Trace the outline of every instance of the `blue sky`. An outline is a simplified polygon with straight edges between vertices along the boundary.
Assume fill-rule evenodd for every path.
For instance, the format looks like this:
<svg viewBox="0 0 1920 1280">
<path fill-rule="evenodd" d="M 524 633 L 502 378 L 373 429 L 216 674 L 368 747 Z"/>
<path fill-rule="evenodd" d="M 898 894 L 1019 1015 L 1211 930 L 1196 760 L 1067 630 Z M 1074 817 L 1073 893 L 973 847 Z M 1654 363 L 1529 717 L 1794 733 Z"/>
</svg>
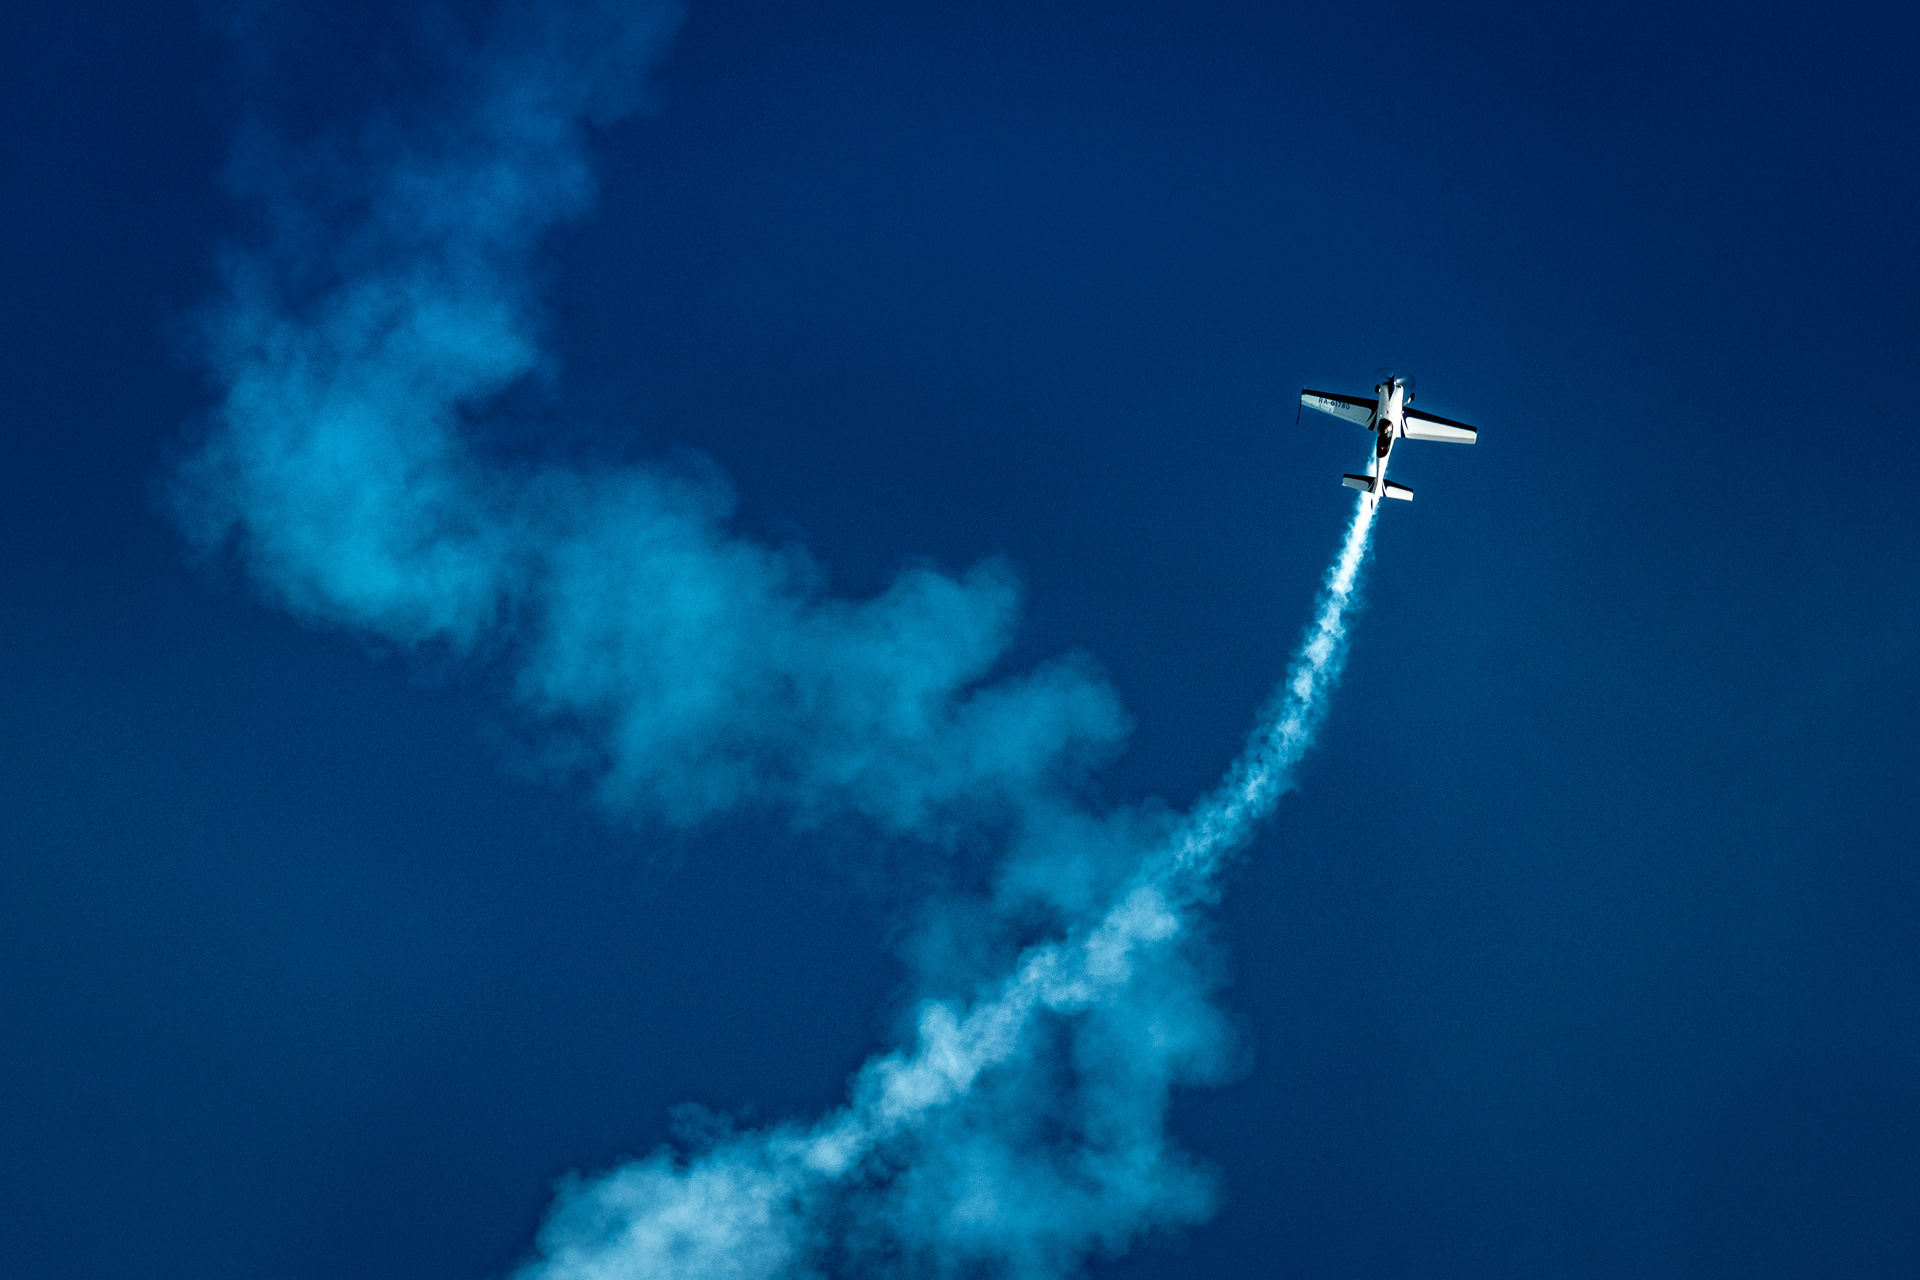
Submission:
<svg viewBox="0 0 1920 1280">
<path fill-rule="evenodd" d="M 1192 803 L 1220 779 L 1287 664 L 1346 519 L 1364 436 L 1293 409 L 1301 385 L 1363 393 L 1382 364 L 1419 377 L 1420 407 L 1482 427 L 1473 449 L 1406 445 L 1394 470 L 1420 497 L 1382 514 L 1343 685 L 1289 795 L 1204 919 L 1229 1038 L 1224 1082 L 1176 1091 L 1170 1133 L 1219 1178 L 1215 1213 L 1090 1268 L 1118 1276 L 1906 1276 L 1920 1259 L 1920 1097 L 1916 1091 L 1915 526 L 1903 479 L 1920 470 L 1904 419 L 1916 334 L 1910 23 L 1885 9 L 1475 8 L 695 3 L 659 59 L 649 106 L 587 139 L 599 198 L 528 259 L 543 366 L 472 425 L 501 466 L 667 466 L 731 486 L 730 537 L 807 550 L 838 599 L 869 600 L 917 565 L 957 578 L 996 556 L 1020 582 L 1020 622 L 990 679 L 1016 678 L 1066 654 L 1127 713 L 1125 749 L 1075 786 L 1089 812 Z M 0 807 L 7 1272 L 23 1276 L 497 1276 L 528 1257 L 556 1178 L 653 1151 L 688 1102 L 764 1124 L 818 1119 L 911 1021 L 930 910 L 990 884 L 1007 851 L 988 833 L 932 842 L 839 817 L 794 827 L 789 793 L 686 824 L 555 773 L 552 736 L 516 709 L 510 664 L 285 614 L 234 557 L 195 558 L 165 488 L 224 391 L 194 346 L 223 245 L 259 239 L 223 172 L 247 119 L 299 140 L 455 100 L 430 73 L 447 41 L 383 7 L 258 8 L 236 51 L 198 6 L 36 5 L 8 45 L 5 618 L 8 799 Z M 333 263 L 350 206 L 313 251 Z"/>
</svg>

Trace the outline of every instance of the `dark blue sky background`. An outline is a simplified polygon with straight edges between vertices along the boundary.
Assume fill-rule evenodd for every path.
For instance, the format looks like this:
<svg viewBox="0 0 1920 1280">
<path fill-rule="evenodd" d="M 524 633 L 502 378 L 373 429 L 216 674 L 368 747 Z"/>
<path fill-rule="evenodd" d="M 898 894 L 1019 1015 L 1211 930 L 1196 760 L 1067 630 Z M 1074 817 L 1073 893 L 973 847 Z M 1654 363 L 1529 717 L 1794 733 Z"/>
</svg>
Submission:
<svg viewBox="0 0 1920 1280">
<path fill-rule="evenodd" d="M 1296 793 L 1240 871 L 1221 915 L 1249 1057 L 1237 1084 L 1181 1098 L 1175 1127 L 1227 1180 L 1215 1222 L 1098 1271 L 1125 1277 L 1913 1276 L 1920 1268 L 1920 828 L 1910 776 L 1916 761 L 1916 213 L 1914 24 L 1891 7 L 1528 6 L 744 3 L 695 4 L 661 76 L 660 110 L 600 138 L 601 207 L 553 248 L 552 324 L 568 450 L 622 458 L 698 449 L 733 480 L 746 530 L 807 542 L 847 594 L 876 591 L 906 562 L 1010 557 L 1029 592 L 1016 663 L 1081 649 L 1102 664 L 1138 724 L 1105 790 L 1185 804 L 1219 777 L 1286 661 L 1351 502 L 1336 480 L 1365 457 L 1359 431 L 1293 409 L 1301 385 L 1364 393 L 1381 364 L 1419 376 L 1420 407 L 1481 426 L 1476 448 L 1407 445 L 1394 470 L 1420 497 L 1384 513 L 1346 683 Z M 240 106 L 232 58 L 193 5 L 76 3 L 18 8 L 5 55 L 4 396 L 0 861 L 0 1272 L 21 1277 L 484 1277 L 523 1255 L 556 1176 L 654 1147 L 678 1102 L 806 1117 L 831 1106 L 897 1015 L 896 925 L 917 873 L 836 838 L 724 823 L 687 838 L 629 829 L 509 766 L 485 678 L 438 678 L 258 606 L 231 572 L 190 569 L 152 489 L 210 390 L 171 335 L 212 285 L 213 250 L 238 224 L 217 179 Z M 313 121 L 360 100 L 399 20 L 374 4 L 309 24 L 312 82 L 286 86 L 287 110 Z"/>
</svg>

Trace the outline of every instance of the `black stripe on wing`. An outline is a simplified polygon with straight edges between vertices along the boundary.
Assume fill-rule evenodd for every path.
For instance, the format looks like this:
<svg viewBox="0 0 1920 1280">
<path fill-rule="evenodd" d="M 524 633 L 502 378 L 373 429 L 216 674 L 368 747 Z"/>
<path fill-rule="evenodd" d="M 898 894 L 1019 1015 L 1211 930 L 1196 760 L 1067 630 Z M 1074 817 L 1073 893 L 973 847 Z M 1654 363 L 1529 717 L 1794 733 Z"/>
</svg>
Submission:
<svg viewBox="0 0 1920 1280">
<path fill-rule="evenodd" d="M 1377 408 L 1377 400 L 1372 398 L 1364 398 L 1308 389 L 1302 389 L 1302 396 L 1312 396 L 1339 402 L 1365 409 L 1373 413 Z"/>
<path fill-rule="evenodd" d="M 1467 424 L 1419 411 L 1408 409 L 1404 411 L 1404 417 L 1456 428 L 1477 434 L 1477 428 Z"/>
</svg>

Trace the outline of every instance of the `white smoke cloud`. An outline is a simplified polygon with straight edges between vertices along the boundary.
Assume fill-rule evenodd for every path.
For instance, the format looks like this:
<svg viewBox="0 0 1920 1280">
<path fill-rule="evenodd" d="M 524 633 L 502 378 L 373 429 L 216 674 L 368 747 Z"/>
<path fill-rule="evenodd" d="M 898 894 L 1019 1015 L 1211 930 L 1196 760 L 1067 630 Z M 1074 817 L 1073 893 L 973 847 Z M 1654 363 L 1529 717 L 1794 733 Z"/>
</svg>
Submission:
<svg viewBox="0 0 1920 1280">
<path fill-rule="evenodd" d="M 1017 622 L 1018 589 L 1007 567 L 990 562 L 960 576 L 915 567 L 870 600 L 836 599 L 804 552 L 754 543 L 729 527 L 730 497 L 717 479 L 689 468 L 537 466 L 490 460 L 472 430 L 503 390 L 544 368 L 533 269 L 542 237 L 592 202 L 585 127 L 634 104 L 674 25 L 670 7 L 554 1 L 505 8 L 486 42 L 450 51 L 436 101 L 324 148 L 275 146 L 264 129 L 249 133 L 235 181 L 267 217 L 259 245 L 227 256 L 224 293 L 207 315 L 207 354 L 223 396 L 174 488 L 179 524 L 202 553 L 230 550 L 267 596 L 301 620 L 505 671 L 516 707 L 612 808 L 676 825 L 708 821 L 746 806 L 780 809 L 802 823 L 845 818 L 936 846 L 962 835 L 1000 848 L 1003 868 L 988 898 L 931 906 L 914 978 L 924 996 L 910 1040 L 861 1068 L 845 1106 L 813 1124 L 713 1133 L 692 1152 L 665 1152 L 563 1189 L 522 1280 L 840 1274 L 1060 1276 L 1149 1232 L 1204 1220 L 1214 1203 L 1212 1178 L 1172 1144 L 1163 1122 L 1172 1089 L 1219 1079 L 1234 1060 L 1202 924 L 1223 863 L 1271 809 L 1312 737 L 1344 658 L 1344 629 L 1374 512 L 1362 498 L 1294 667 L 1221 790 L 1183 817 L 1148 807 L 1099 812 L 1077 800 L 1079 779 L 1118 748 L 1127 724 L 1110 689 L 1074 658 L 991 680 Z"/>
<path fill-rule="evenodd" d="M 816 1124 L 729 1135 L 687 1161 L 665 1152 L 566 1191 L 538 1241 L 542 1257 L 522 1270 L 521 1280 L 689 1276 L 763 1277 L 838 1273 L 924 1275 L 991 1273 L 1040 1278 L 1068 1274 L 1090 1253 L 1117 1253 L 1145 1231 L 1202 1221 L 1214 1205 L 1211 1179 L 1170 1144 L 1163 1120 L 1172 1088 L 1218 1078 L 1231 1038 L 1208 999 L 1212 986 L 1195 935 L 1224 864 L 1275 805 L 1311 740 L 1345 660 L 1345 624 L 1370 536 L 1374 502 L 1362 496 L 1293 667 L 1228 781 L 1173 829 L 1139 850 L 1136 868 L 1101 909 L 1069 920 L 1057 937 L 1023 950 L 1007 974 L 967 1002 L 927 1000 L 910 1045 L 872 1059 L 858 1072 L 849 1104 Z"/>
</svg>

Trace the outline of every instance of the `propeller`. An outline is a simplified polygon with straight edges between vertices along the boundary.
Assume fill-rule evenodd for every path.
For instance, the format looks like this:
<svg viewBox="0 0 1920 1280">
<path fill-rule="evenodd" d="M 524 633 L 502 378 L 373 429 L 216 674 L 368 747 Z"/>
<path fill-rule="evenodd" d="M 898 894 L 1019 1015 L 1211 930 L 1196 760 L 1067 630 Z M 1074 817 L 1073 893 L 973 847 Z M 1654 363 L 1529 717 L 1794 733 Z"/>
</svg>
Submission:
<svg viewBox="0 0 1920 1280">
<path fill-rule="evenodd" d="M 1409 376 L 1403 376 L 1400 380 L 1405 390 L 1403 403 L 1411 403 L 1415 397 L 1416 378 Z M 1375 370 L 1373 374 L 1376 385 L 1396 376 L 1395 370 L 1390 367 L 1384 367 Z"/>
</svg>

